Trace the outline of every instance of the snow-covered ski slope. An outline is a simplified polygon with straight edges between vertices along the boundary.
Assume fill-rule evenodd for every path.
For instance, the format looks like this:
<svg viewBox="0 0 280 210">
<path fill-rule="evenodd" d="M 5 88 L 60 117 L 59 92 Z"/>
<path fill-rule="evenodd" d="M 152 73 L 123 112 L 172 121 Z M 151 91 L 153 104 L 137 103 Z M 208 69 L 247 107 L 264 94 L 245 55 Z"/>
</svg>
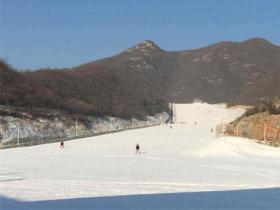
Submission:
<svg viewBox="0 0 280 210">
<path fill-rule="evenodd" d="M 195 104 L 176 104 L 177 123 L 171 128 L 165 125 L 81 139 L 65 142 L 65 149 L 60 149 L 58 143 L 5 150 L 0 150 L 0 184 L 1 204 L 0 209 L 40 210 L 87 209 L 117 209 L 121 210 L 132 209 L 171 209 L 245 209 L 279 209 L 280 203 L 280 149 L 258 144 L 251 140 L 231 137 L 217 137 L 215 133 L 215 126 L 222 122 L 228 122 L 238 117 L 245 111 L 241 108 L 232 108 L 228 109 L 223 105 Z M 142 150 L 140 155 L 135 155 L 135 146 L 138 141 Z"/>
</svg>

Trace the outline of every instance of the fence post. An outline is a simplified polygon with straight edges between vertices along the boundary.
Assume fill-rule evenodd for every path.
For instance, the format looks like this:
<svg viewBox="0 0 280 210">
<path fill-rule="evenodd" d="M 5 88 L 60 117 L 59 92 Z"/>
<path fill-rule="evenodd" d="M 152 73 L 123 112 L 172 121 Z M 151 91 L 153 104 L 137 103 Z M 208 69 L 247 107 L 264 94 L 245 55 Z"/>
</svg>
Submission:
<svg viewBox="0 0 280 210">
<path fill-rule="evenodd" d="M 76 121 L 78 121 L 76 116 L 75 125 L 75 137 L 79 136 L 77 134 L 77 126 L 78 122 Z"/>
<path fill-rule="evenodd" d="M 237 129 L 236 127 L 237 131 L 235 132 L 237 132 L 237 136 L 239 136 L 239 121 L 237 124 Z"/>
<path fill-rule="evenodd" d="M 265 144 L 266 146 L 267 142 L 265 141 L 267 141 L 266 136 L 266 131 L 267 127 L 266 120 L 264 120 L 264 124 L 263 137 Z"/>
<path fill-rule="evenodd" d="M 21 144 L 20 143 L 20 139 L 19 141 L 20 135 L 19 122 L 18 120 L 17 127 L 17 145 Z"/>
</svg>

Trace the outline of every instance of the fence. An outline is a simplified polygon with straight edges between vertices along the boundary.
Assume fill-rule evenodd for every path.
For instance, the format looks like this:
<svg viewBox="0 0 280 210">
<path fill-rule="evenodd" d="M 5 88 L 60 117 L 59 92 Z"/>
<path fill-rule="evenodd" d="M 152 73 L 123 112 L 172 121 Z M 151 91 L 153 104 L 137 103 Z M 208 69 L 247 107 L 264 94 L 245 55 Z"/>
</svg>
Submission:
<svg viewBox="0 0 280 210">
<path fill-rule="evenodd" d="M 92 129 L 85 129 L 79 130 L 77 127 L 77 123 L 76 121 L 76 126 L 70 125 L 66 125 L 68 128 L 68 134 L 70 130 L 70 135 L 45 135 L 33 135 L 25 137 L 20 137 L 20 130 L 19 126 L 16 130 L 17 130 L 17 138 L 13 138 L 6 141 L 2 141 L 0 145 L 0 149 L 6 149 L 18 147 L 31 146 L 36 145 L 56 142 L 65 141 L 81 138 L 83 138 L 101 135 L 112 133 L 119 132 L 132 129 L 136 129 L 150 127 L 160 125 L 160 123 L 146 124 L 141 124 L 133 123 L 120 128 L 118 126 L 105 129 L 101 129 L 101 131 L 96 130 Z M 48 132 L 46 130 L 44 133 Z"/>
<path fill-rule="evenodd" d="M 223 136 L 228 135 L 248 138 L 253 139 L 255 139 L 257 142 L 269 145 L 276 146 L 280 146 L 280 120 L 279 116 L 271 116 L 270 118 L 266 119 L 261 119 L 253 121 L 246 121 L 246 120 L 228 124 L 222 123 L 216 126 L 216 132 L 217 136 Z"/>
</svg>

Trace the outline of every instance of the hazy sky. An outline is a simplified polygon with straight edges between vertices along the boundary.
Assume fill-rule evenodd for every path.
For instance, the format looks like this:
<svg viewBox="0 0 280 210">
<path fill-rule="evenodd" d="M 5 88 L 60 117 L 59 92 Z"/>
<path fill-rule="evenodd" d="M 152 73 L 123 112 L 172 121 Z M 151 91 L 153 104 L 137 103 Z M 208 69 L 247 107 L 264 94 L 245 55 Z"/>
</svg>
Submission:
<svg viewBox="0 0 280 210">
<path fill-rule="evenodd" d="M 1 13 L 0 38 L 0 56 L 13 66 L 20 69 L 28 68 L 35 69 L 41 67 L 70 67 L 101 58 L 111 56 L 146 39 L 154 40 L 164 50 L 179 50 L 197 48 L 224 40 L 240 41 L 254 37 L 263 37 L 275 44 L 280 45 L 280 0 L 0 0 Z"/>
</svg>

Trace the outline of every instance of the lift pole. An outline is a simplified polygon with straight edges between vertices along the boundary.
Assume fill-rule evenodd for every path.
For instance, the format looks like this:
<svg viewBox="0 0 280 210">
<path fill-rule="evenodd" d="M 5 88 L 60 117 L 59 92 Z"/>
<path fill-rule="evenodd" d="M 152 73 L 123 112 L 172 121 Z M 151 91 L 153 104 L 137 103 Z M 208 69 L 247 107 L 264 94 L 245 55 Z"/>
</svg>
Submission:
<svg viewBox="0 0 280 210">
<path fill-rule="evenodd" d="M 20 134 L 19 121 L 17 124 L 17 145 L 21 144 L 20 143 Z"/>
<path fill-rule="evenodd" d="M 77 136 L 78 127 L 77 129 L 78 125 L 78 121 L 76 116 L 75 127 L 75 135 L 77 138 L 78 134 Z"/>
</svg>

